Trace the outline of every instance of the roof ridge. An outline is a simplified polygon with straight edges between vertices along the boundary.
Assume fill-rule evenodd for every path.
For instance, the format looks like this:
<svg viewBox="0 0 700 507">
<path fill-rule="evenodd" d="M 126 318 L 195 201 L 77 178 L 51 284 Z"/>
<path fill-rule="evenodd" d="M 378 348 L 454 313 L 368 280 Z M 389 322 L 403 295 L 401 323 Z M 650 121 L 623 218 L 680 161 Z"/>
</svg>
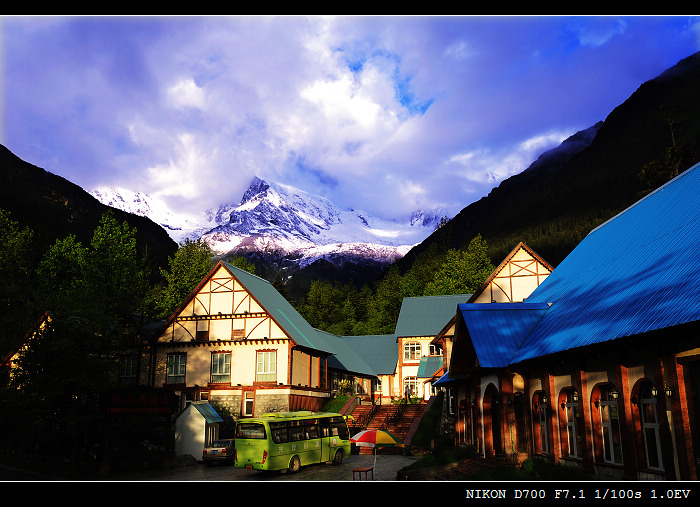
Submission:
<svg viewBox="0 0 700 507">
<path fill-rule="evenodd" d="M 607 220 L 590 231 L 587 236 L 590 235 L 635 207 L 652 196 L 664 190 L 668 186 L 672 184 L 681 178 L 688 175 L 692 172 L 700 167 L 700 162 L 690 167 L 673 178 L 662 185 L 636 201 L 632 204 L 623 210 Z"/>
</svg>

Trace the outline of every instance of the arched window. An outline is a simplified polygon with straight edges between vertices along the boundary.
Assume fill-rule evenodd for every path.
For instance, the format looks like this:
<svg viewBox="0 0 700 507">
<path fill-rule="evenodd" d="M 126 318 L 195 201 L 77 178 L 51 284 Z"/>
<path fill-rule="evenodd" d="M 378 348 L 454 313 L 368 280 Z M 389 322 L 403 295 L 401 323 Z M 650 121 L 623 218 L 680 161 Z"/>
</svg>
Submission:
<svg viewBox="0 0 700 507">
<path fill-rule="evenodd" d="M 541 454 L 549 454 L 548 423 L 548 412 L 547 408 L 548 400 L 546 393 L 542 391 L 534 393 L 533 400 L 533 412 L 535 416 L 533 419 L 533 440 L 535 452 Z"/>
<path fill-rule="evenodd" d="M 639 410 L 644 441 L 646 458 L 646 463 L 649 469 L 663 470 L 663 464 L 661 452 L 660 431 L 657 409 L 656 389 L 651 384 L 647 383 L 641 388 L 640 393 Z"/>
<path fill-rule="evenodd" d="M 409 388 L 412 396 L 418 396 L 418 382 L 416 377 L 405 377 L 403 383 L 403 393 L 405 393 L 407 388 Z"/>
<path fill-rule="evenodd" d="M 615 392 L 611 389 L 602 389 L 599 402 L 600 407 L 601 429 L 603 448 L 602 458 L 605 463 L 623 464 L 621 440 L 620 420 L 619 417 L 617 396 L 610 395 Z"/>
<path fill-rule="evenodd" d="M 581 423 L 578 394 L 575 389 L 569 388 L 562 391 L 559 398 L 559 404 L 561 409 L 560 416 L 560 427 L 561 449 L 563 457 L 579 458 L 581 457 L 583 430 Z"/>
</svg>

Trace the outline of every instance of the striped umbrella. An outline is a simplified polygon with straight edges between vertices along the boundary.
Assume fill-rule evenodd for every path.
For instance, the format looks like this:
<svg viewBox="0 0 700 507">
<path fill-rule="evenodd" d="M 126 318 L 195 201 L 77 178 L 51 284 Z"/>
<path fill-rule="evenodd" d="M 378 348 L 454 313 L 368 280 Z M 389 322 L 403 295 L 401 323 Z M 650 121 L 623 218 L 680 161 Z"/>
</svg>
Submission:
<svg viewBox="0 0 700 507">
<path fill-rule="evenodd" d="M 359 446 L 372 447 L 374 448 L 374 465 L 376 469 L 376 447 L 405 447 L 402 441 L 397 437 L 388 431 L 375 429 L 368 429 L 359 432 L 350 439 L 352 443 L 354 443 Z"/>
</svg>

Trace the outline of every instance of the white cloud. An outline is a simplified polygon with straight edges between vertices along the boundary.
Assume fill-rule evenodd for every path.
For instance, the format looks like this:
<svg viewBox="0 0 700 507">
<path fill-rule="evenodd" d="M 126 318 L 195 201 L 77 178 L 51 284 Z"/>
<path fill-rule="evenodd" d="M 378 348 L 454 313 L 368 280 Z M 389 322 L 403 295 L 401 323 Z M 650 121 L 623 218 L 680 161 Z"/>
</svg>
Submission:
<svg viewBox="0 0 700 507">
<path fill-rule="evenodd" d="M 206 103 L 206 97 L 203 89 L 197 86 L 193 78 L 190 77 L 181 79 L 167 90 L 167 95 L 170 100 L 173 107 L 178 109 L 181 108 L 192 108 L 205 109 Z"/>
</svg>

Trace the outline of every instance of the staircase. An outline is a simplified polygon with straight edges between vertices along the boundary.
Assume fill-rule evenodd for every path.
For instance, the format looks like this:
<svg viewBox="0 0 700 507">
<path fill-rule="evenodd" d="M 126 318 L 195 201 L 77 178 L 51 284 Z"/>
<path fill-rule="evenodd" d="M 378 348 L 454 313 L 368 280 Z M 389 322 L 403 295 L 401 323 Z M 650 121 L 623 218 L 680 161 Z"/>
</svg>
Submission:
<svg viewBox="0 0 700 507">
<path fill-rule="evenodd" d="M 426 405 L 421 404 L 416 404 L 414 405 L 384 405 L 376 407 L 376 412 L 373 418 L 367 422 L 366 429 L 382 429 L 388 431 L 393 434 L 403 442 L 406 438 L 411 427 L 415 419 L 421 417 Z M 358 405 L 355 409 L 352 414 L 356 421 L 361 420 L 372 409 L 372 405 Z M 395 447 L 379 447 L 376 453 L 383 454 L 401 454 L 403 449 Z M 375 450 L 370 447 L 359 447 L 360 454 L 372 454 Z M 400 410 L 403 410 L 401 417 L 397 419 L 397 415 Z"/>
</svg>

